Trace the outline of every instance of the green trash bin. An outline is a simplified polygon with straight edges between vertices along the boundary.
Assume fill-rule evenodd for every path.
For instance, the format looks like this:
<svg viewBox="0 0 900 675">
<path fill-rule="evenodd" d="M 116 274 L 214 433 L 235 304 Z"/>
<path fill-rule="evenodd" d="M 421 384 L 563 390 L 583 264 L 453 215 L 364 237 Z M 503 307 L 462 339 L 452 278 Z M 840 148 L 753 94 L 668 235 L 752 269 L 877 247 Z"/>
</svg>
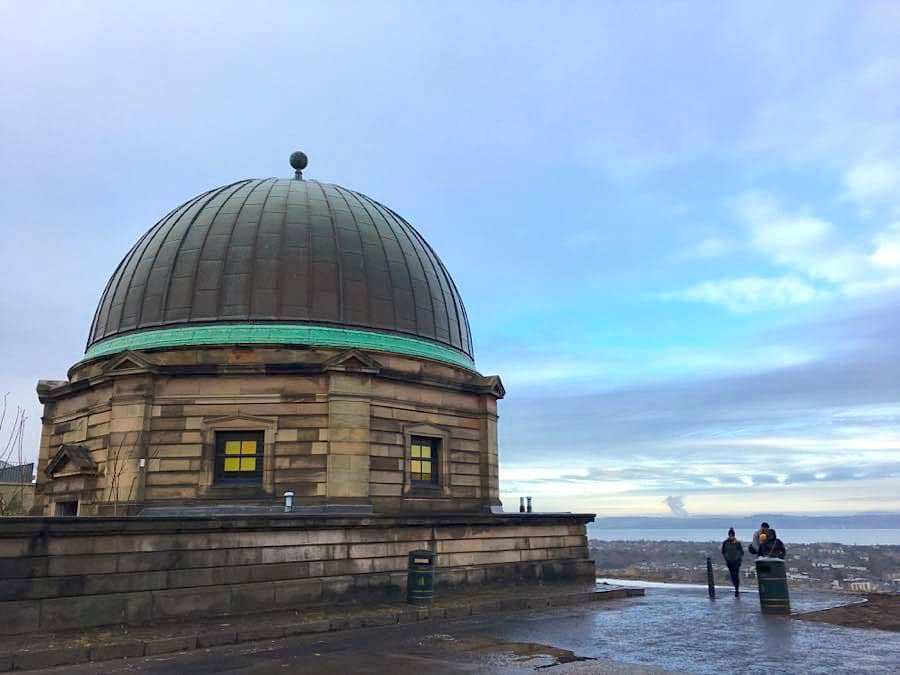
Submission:
<svg viewBox="0 0 900 675">
<path fill-rule="evenodd" d="M 790 605 L 786 573 L 785 561 L 779 558 L 760 557 L 756 561 L 756 570 L 761 610 L 766 613 L 781 614 L 790 614 Z"/>
<path fill-rule="evenodd" d="M 410 604 L 421 605 L 430 605 L 433 599 L 434 591 L 434 580 L 435 554 L 429 550 L 415 550 L 408 553 L 407 599 Z"/>
</svg>

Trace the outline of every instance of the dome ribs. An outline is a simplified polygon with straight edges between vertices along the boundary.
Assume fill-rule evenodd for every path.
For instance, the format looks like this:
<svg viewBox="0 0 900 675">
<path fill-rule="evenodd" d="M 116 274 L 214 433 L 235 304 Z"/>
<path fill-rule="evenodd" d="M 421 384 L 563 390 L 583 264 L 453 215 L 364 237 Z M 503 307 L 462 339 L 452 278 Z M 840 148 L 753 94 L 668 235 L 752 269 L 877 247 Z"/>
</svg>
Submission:
<svg viewBox="0 0 900 675">
<path fill-rule="evenodd" d="M 275 298 L 278 285 L 276 252 L 280 249 L 281 233 L 286 213 L 287 190 L 277 179 L 273 179 L 263 203 L 253 240 L 253 246 L 250 255 L 250 267 L 247 281 L 248 315 L 252 318 L 271 320 L 277 316 Z"/>
<path fill-rule="evenodd" d="M 460 325 L 461 329 L 466 338 L 460 348 L 468 355 L 474 355 L 474 347 L 468 318 L 464 303 L 453 278 L 448 273 L 448 277 L 454 292 L 454 300 L 462 314 L 462 320 Z"/>
<path fill-rule="evenodd" d="M 279 244 L 273 272 L 274 276 L 273 283 L 275 288 L 273 293 L 274 307 L 273 317 L 285 316 L 285 311 L 283 305 L 283 301 L 285 294 L 283 287 L 284 277 L 285 257 L 287 249 L 286 241 L 287 233 L 288 210 L 291 197 L 292 187 L 291 183 L 288 183 L 285 193 L 284 204 L 279 235 Z"/>
<path fill-rule="evenodd" d="M 389 276 L 391 280 L 395 319 L 394 330 L 415 335 L 417 334 L 416 306 L 412 281 L 407 258 L 402 249 L 397 233 L 381 212 L 376 207 L 376 203 L 361 193 L 353 192 L 371 218 L 383 248 Z"/>
<path fill-rule="evenodd" d="M 471 338 L 465 308 L 451 274 L 420 232 L 396 212 L 365 195 L 336 185 L 316 181 L 268 178 L 237 181 L 205 192 L 177 207 L 145 232 L 119 263 L 105 287 L 91 325 L 86 351 L 106 354 L 114 345 L 161 340 L 173 327 L 183 331 L 176 340 L 202 339 L 187 329 L 207 324 L 233 324 L 220 335 L 227 336 L 236 325 L 246 325 L 253 335 L 269 336 L 268 323 L 281 323 L 291 336 L 290 324 L 311 325 L 309 336 L 328 327 L 387 332 L 438 343 L 451 363 L 471 363 Z M 153 328 L 157 331 L 110 342 L 113 337 Z"/>
<path fill-rule="evenodd" d="M 349 323 L 361 325 L 371 325 L 375 323 L 372 295 L 377 279 L 370 269 L 373 261 L 367 260 L 367 248 L 364 242 L 361 227 L 346 195 L 346 190 L 337 186 L 331 186 L 337 198 L 341 200 L 349 219 L 348 223 L 352 223 L 353 227 L 343 227 L 340 221 L 336 219 L 336 226 L 347 234 L 340 235 L 342 239 L 341 243 L 344 285 L 346 296 L 343 300 L 345 307 L 348 302 L 352 304 L 351 310 L 354 314 L 364 311 L 364 317 L 356 316 L 346 317 Z M 352 258 L 359 258 L 355 262 Z M 347 250 L 355 248 L 358 250 Z"/>
<path fill-rule="evenodd" d="M 173 249 L 177 244 L 168 245 L 169 238 L 173 231 L 183 224 L 182 231 L 186 231 L 189 224 L 201 211 L 204 200 L 212 191 L 204 194 L 168 224 L 168 227 L 160 230 L 161 236 L 158 243 L 152 253 L 147 271 L 143 276 L 140 298 L 136 300 L 135 306 L 134 323 L 125 328 L 138 328 L 150 325 L 158 324 L 161 313 L 161 305 L 162 293 L 167 277 L 168 265 L 174 260 Z M 150 254 L 149 248 L 144 255 Z M 148 289 L 154 291 L 148 294 Z M 126 310 L 128 305 L 126 300 Z"/>
<path fill-rule="evenodd" d="M 197 258 L 191 289 L 192 297 L 189 312 L 188 322 L 217 320 L 219 314 L 219 297 L 228 243 L 238 215 L 245 201 L 255 188 L 258 181 L 247 180 L 236 188 L 217 209 L 204 236 Z"/>
<path fill-rule="evenodd" d="M 358 207 L 354 208 L 347 197 L 347 190 L 336 186 L 329 186 L 324 189 L 332 202 L 332 210 L 341 253 L 341 275 L 343 282 L 343 319 L 345 323 L 362 327 L 379 325 L 394 331 L 396 322 L 386 315 L 394 313 L 386 310 L 386 297 L 390 295 L 385 287 L 384 264 L 378 266 L 380 250 L 375 244 L 377 254 L 373 256 L 372 245 L 377 237 L 371 237 L 375 227 L 368 221 L 365 231 L 361 225 L 359 218 L 371 219 L 370 215 Z"/>
<path fill-rule="evenodd" d="M 321 184 L 315 180 L 306 182 L 308 186 L 315 186 L 316 190 L 321 194 L 321 201 L 328 215 L 316 214 L 313 207 L 317 200 L 308 187 L 310 203 L 310 224 L 312 300 L 310 314 L 312 319 L 336 323 L 342 323 L 344 319 L 343 304 L 343 288 L 341 270 L 341 251 L 331 205 Z"/>
<path fill-rule="evenodd" d="M 126 313 L 123 318 L 123 322 L 128 319 L 129 323 L 123 328 L 131 329 L 159 323 L 163 286 L 167 278 L 166 270 L 174 258 L 172 249 L 178 244 L 169 245 L 169 237 L 176 228 L 183 225 L 182 229 L 186 230 L 189 223 L 202 209 L 201 203 L 213 191 L 209 191 L 195 200 L 164 228 L 159 231 L 159 242 L 152 251 L 149 265 L 142 275 L 140 298 L 135 301 L 135 315 Z M 145 252 L 135 272 L 136 277 L 145 257 L 151 253 L 149 247 Z M 133 324 L 129 321 L 133 315 Z M 129 306 L 126 300 L 126 311 Z M 148 294 L 148 289 L 154 291 Z"/>
<path fill-rule="evenodd" d="M 143 234 L 122 260 L 111 278 L 108 288 L 101 300 L 103 308 L 98 314 L 98 324 L 89 344 L 102 338 L 112 332 L 116 332 L 118 328 L 118 321 L 111 331 L 109 325 L 110 318 L 116 305 L 115 300 L 122 280 L 128 267 L 134 258 L 137 252 L 153 234 L 158 226 L 173 216 L 183 205 L 172 210 L 152 227 Z M 106 295 L 111 287 L 113 295 Z"/>
<path fill-rule="evenodd" d="M 246 320 L 249 316 L 249 278 L 251 274 L 253 248 L 268 191 L 276 179 L 256 180 L 237 213 L 225 249 L 224 265 L 221 270 L 219 291 L 217 301 L 217 319 L 228 320 Z"/>
<path fill-rule="evenodd" d="M 148 230 L 139 239 L 128 251 L 116 268 L 105 287 L 93 319 L 86 346 L 87 349 L 93 341 L 101 338 L 105 330 L 111 302 L 111 297 L 108 302 L 110 289 L 120 280 L 122 271 L 128 260 L 130 260 L 134 253 L 149 234 Z M 172 212 L 169 212 L 163 219 L 168 218 Z M 104 328 L 101 330 L 101 323 Z"/>
<path fill-rule="evenodd" d="M 229 247 L 229 254 L 246 249 L 243 260 L 238 257 L 240 270 L 230 270 L 226 264 L 226 273 L 234 282 L 235 288 L 233 292 L 235 297 L 240 296 L 240 301 L 236 308 L 231 315 L 242 320 L 254 317 L 253 306 L 253 291 L 258 271 L 256 264 L 258 260 L 259 235 L 268 214 L 267 210 L 273 191 L 278 183 L 277 179 L 271 178 L 259 182 L 259 188 L 268 183 L 268 187 L 259 205 L 258 214 L 255 220 L 249 219 L 253 224 L 252 229 L 233 231 L 232 243 L 237 232 L 246 237 L 246 243 L 237 248 L 233 242 Z M 245 206 L 251 205 L 249 200 Z M 240 237 L 239 242 L 244 240 Z"/>
<path fill-rule="evenodd" d="M 402 330 L 398 316 L 396 290 L 396 281 L 393 274 L 384 241 L 373 216 L 365 202 L 358 193 L 351 190 L 344 190 L 345 196 L 349 195 L 365 215 L 372 234 L 372 241 L 377 243 L 367 244 L 363 242 L 364 250 L 369 252 L 370 258 L 367 267 L 370 278 L 370 304 L 373 322 L 376 326 L 390 330 Z M 380 250 L 380 256 L 373 254 L 372 249 Z M 382 277 L 381 281 L 387 283 L 378 283 L 378 276 Z M 377 261 L 384 261 L 382 266 L 377 265 Z M 355 220 L 359 223 L 358 217 L 354 216 Z"/>
<path fill-rule="evenodd" d="M 416 331 L 434 339 L 438 339 L 437 321 L 432 292 L 428 277 L 420 255 L 413 241 L 400 222 L 395 219 L 386 207 L 366 196 L 361 195 L 366 199 L 376 208 L 395 234 L 400 247 L 406 261 L 406 266 L 409 271 L 415 305 Z M 428 300 L 427 306 L 419 299 L 424 295 Z M 417 279 L 412 272 L 417 271 L 421 274 L 421 279 Z M 413 255 L 418 266 L 413 265 L 410 260 Z M 430 321 L 426 319 L 425 314 L 430 315 Z M 402 233 L 402 237 L 396 234 L 398 231 Z"/>
<path fill-rule="evenodd" d="M 163 273 L 165 281 L 159 307 L 159 316 L 155 322 L 141 315 L 138 321 L 140 328 L 154 323 L 161 324 L 186 319 L 190 309 L 188 297 L 193 295 L 191 286 L 180 280 L 193 278 L 186 271 L 195 267 L 190 255 L 186 255 L 184 247 L 186 241 L 192 236 L 197 237 L 199 232 L 203 231 L 204 240 L 214 216 L 209 215 L 213 205 L 223 194 L 238 183 L 232 183 L 209 193 L 209 197 L 190 219 L 181 230 L 179 238 L 170 262 Z M 163 240 L 163 247 L 181 222 L 185 220 L 184 214 Z M 198 222 L 208 221 L 204 230 L 198 230 Z M 215 212 L 226 201 L 227 196 L 215 208 Z M 184 312 L 182 316 L 169 316 L 180 311 Z M 196 250 L 199 258 L 199 248 L 187 250 Z M 171 293 L 174 284 L 176 293 Z M 153 268 L 158 269 L 156 262 Z M 142 308 L 147 305 L 144 301 Z"/>
<path fill-rule="evenodd" d="M 309 320 L 309 309 L 312 305 L 310 241 L 308 192 L 304 181 L 289 181 L 283 235 L 281 240 L 279 302 L 278 318 L 289 320 Z"/>
<path fill-rule="evenodd" d="M 437 255 L 418 230 L 389 207 L 385 207 L 397 220 L 401 221 L 408 230 L 412 232 L 429 259 L 435 277 L 438 281 L 441 289 L 441 298 L 446 312 L 448 331 L 448 340 L 453 346 L 462 349 L 464 344 L 460 329 L 459 316 L 454 292 L 447 283 L 448 273 Z M 453 301 L 453 313 L 451 314 L 448 301 Z M 454 331 L 457 335 L 454 341 Z"/>
<path fill-rule="evenodd" d="M 137 326 L 126 322 L 130 315 L 125 313 L 129 306 L 129 300 L 133 297 L 132 306 L 137 302 L 138 293 L 143 294 L 143 282 L 136 284 L 135 280 L 148 252 L 156 237 L 166 225 L 177 220 L 187 210 L 208 193 L 204 193 L 181 205 L 166 218 L 153 227 L 140 248 L 127 264 L 122 273 L 122 280 L 127 274 L 128 280 L 124 288 L 120 284 L 114 296 L 109 318 L 111 319 L 118 303 L 119 307 L 118 316 L 112 331 L 107 330 L 107 335 L 111 332 L 116 333 L 125 332 Z M 135 305 L 133 315 L 136 319 L 138 309 Z"/>
<path fill-rule="evenodd" d="M 208 223 L 205 228 L 196 249 L 189 249 L 196 252 L 192 266 L 188 261 L 184 262 L 192 267 L 190 280 L 184 291 L 187 312 L 183 320 L 190 321 L 193 316 L 193 312 L 196 305 L 198 276 L 204 251 L 209 237 L 223 209 L 240 190 L 248 186 L 251 180 L 242 180 L 228 185 L 225 189 L 232 188 L 230 193 L 222 199 L 221 203 L 216 206 L 214 211 L 208 218 Z M 169 322 L 176 319 L 169 319 L 168 312 L 177 308 L 171 308 L 167 306 L 165 320 Z M 222 194 L 223 190 L 217 196 Z"/>
</svg>

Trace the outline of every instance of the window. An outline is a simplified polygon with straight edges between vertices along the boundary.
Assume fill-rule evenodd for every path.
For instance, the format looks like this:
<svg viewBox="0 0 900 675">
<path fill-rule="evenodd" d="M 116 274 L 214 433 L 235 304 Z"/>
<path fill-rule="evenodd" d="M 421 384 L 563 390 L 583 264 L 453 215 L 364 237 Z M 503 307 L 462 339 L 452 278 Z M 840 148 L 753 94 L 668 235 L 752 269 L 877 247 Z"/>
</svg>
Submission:
<svg viewBox="0 0 900 675">
<path fill-rule="evenodd" d="M 78 501 L 60 501 L 55 503 L 55 516 L 60 517 L 72 517 L 77 516 L 78 505 Z"/>
<path fill-rule="evenodd" d="M 450 461 L 450 436 L 446 429 L 432 424 L 411 424 L 403 426 L 403 434 L 405 449 L 402 495 L 417 499 L 431 499 L 451 496 L 449 480 L 451 474 Z"/>
<path fill-rule="evenodd" d="M 439 439 L 412 436 L 411 439 L 409 465 L 410 482 L 414 486 L 438 485 L 438 461 Z"/>
<path fill-rule="evenodd" d="M 263 432 L 216 432 L 216 481 L 222 483 L 261 483 L 263 458 Z"/>
</svg>

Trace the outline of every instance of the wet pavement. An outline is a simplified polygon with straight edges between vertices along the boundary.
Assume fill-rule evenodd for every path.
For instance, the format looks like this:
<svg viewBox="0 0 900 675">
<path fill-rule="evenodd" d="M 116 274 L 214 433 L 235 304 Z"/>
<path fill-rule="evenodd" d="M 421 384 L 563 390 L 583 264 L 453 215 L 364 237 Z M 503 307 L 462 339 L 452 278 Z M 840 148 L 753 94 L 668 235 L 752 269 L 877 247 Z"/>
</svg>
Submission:
<svg viewBox="0 0 900 675">
<path fill-rule="evenodd" d="M 557 673 L 666 671 L 700 673 L 883 673 L 900 671 L 900 639 L 892 632 L 851 628 L 761 615 L 757 595 L 751 591 L 736 599 L 723 588 L 718 599 L 710 602 L 703 586 L 636 584 L 646 587 L 646 597 L 531 612 L 518 612 L 503 616 L 474 616 L 462 621 L 391 626 L 230 646 L 172 655 L 93 664 L 46 671 L 79 674 L 116 673 L 170 674 L 183 672 L 198 675 L 227 672 L 249 674 L 300 671 L 322 673 L 379 673 L 540 672 Z M 853 597 L 799 590 L 791 596 L 794 611 L 807 611 L 848 603 Z"/>
<path fill-rule="evenodd" d="M 740 598 L 735 598 L 730 588 L 717 588 L 717 600 L 709 601 L 706 586 L 643 583 L 637 582 L 632 585 L 645 587 L 646 595 L 619 606 L 613 614 L 604 607 L 594 613 L 590 637 L 584 632 L 573 633 L 574 638 L 562 645 L 579 653 L 671 670 L 698 673 L 742 672 L 749 673 L 881 673 L 900 672 L 900 640 L 895 632 L 851 628 L 793 620 L 787 617 L 767 616 L 760 612 L 758 596 L 754 590 L 743 592 Z M 801 612 L 847 604 L 859 600 L 852 596 L 812 591 L 791 591 L 792 611 Z M 557 630 L 581 631 L 585 616 L 557 621 Z"/>
</svg>

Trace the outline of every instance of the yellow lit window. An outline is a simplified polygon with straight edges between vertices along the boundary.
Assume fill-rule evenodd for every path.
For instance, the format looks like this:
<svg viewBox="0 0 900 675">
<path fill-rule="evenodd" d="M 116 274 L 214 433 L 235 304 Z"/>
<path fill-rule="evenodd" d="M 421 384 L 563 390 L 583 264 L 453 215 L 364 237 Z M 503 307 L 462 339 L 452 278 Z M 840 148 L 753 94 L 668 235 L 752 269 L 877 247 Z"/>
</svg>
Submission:
<svg viewBox="0 0 900 675">
<path fill-rule="evenodd" d="M 233 480 L 246 481 L 255 481 L 260 474 L 261 462 L 262 434 L 258 432 L 222 432 L 217 435 L 217 462 L 219 479 L 225 481 Z"/>
<path fill-rule="evenodd" d="M 410 481 L 415 484 L 437 484 L 436 457 L 438 440 L 418 437 L 411 438 L 409 468 Z"/>
</svg>

